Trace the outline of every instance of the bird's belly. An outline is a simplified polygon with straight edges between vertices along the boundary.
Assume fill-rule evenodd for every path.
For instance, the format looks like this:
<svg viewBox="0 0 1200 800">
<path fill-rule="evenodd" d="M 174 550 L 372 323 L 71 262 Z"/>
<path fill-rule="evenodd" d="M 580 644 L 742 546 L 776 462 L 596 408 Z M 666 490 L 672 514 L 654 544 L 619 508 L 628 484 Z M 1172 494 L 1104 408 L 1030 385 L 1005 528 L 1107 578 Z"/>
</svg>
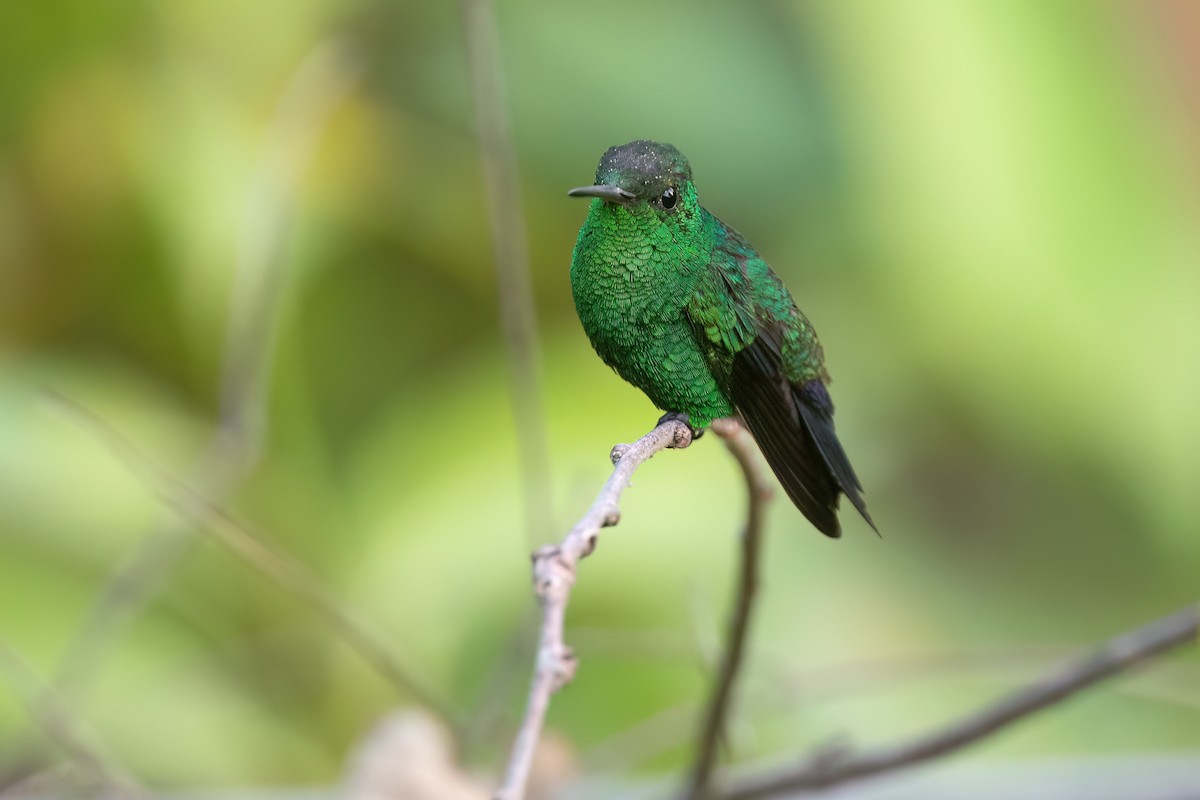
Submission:
<svg viewBox="0 0 1200 800">
<path fill-rule="evenodd" d="M 665 411 L 686 412 L 696 427 L 707 425 L 712 419 L 733 414 L 732 406 L 717 385 L 688 322 L 680 308 L 678 318 L 647 320 L 609 317 L 585 321 L 585 329 L 597 353 L 626 380 L 641 389 L 657 407 Z"/>
</svg>

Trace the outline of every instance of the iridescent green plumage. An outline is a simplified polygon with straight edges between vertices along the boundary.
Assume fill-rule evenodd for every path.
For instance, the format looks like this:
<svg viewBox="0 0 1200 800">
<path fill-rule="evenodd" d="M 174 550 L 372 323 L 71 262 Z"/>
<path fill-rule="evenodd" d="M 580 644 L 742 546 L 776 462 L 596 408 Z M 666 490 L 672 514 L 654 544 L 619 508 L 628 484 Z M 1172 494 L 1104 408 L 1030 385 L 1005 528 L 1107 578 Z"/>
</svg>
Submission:
<svg viewBox="0 0 1200 800">
<path fill-rule="evenodd" d="M 644 140 L 609 149 L 602 157 L 594 186 L 572 190 L 571 195 L 594 197 L 573 254 L 571 280 L 577 311 L 591 342 L 602 359 L 665 411 L 686 414 L 692 427 L 703 428 L 716 418 L 740 414 L 790 497 L 819 530 L 833 537 L 841 534 L 836 514 L 838 494 L 846 494 L 871 526 L 858 480 L 835 434 L 822 352 L 815 332 L 777 276 L 744 238 L 700 206 L 687 160 L 673 146 Z"/>
</svg>

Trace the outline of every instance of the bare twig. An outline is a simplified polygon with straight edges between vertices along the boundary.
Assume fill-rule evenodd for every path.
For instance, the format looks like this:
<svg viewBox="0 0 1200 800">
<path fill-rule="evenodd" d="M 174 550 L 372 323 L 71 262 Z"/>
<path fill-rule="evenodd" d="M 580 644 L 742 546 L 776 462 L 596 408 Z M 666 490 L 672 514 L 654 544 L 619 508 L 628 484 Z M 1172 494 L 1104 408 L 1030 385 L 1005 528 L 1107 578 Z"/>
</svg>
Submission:
<svg viewBox="0 0 1200 800">
<path fill-rule="evenodd" d="M 551 695 L 573 678 L 576 662 L 572 652 L 563 639 L 564 617 L 578 562 L 594 550 L 601 529 L 616 525 L 620 519 L 619 501 L 633 474 L 640 465 L 663 449 L 688 447 L 692 439 L 691 428 L 675 419 L 661 423 L 632 445 L 616 445 L 611 452 L 614 469 L 592 506 L 557 546 L 546 546 L 533 553 L 533 584 L 543 615 L 535 667 L 524 718 L 513 746 L 503 786 L 495 795 L 497 800 L 523 800 L 532 761 L 540 736 Z"/>
<path fill-rule="evenodd" d="M 710 781 L 717 759 L 717 752 L 726 724 L 734 683 L 742 663 L 759 577 L 759 566 L 765 505 L 772 493 L 771 485 L 765 478 L 757 459 L 755 446 L 735 418 L 715 420 L 711 428 L 723 441 L 741 469 L 747 492 L 747 518 L 741 537 L 741 558 L 735 605 L 730 621 L 719 670 L 704 716 L 686 796 L 692 800 L 703 800 L 708 794 Z"/>
<path fill-rule="evenodd" d="M 219 505 L 230 496 L 258 461 L 265 421 L 267 384 L 286 268 L 285 245 L 296 202 L 297 187 L 330 114 L 356 83 L 360 70 L 356 59 L 343 42 L 330 40 L 317 45 L 296 70 L 281 99 L 267 139 L 266 154 L 251 189 L 237 253 L 232 309 L 227 329 L 221 380 L 219 420 L 212 438 L 187 481 Z M 55 683 L 61 691 L 82 698 L 104 659 L 104 653 L 123 624 L 152 594 L 188 550 L 197 533 L 185 517 L 172 516 L 149 534 L 130 559 L 113 572 L 65 651 Z"/>
<path fill-rule="evenodd" d="M 837 750 L 820 753 L 799 766 L 757 775 L 749 775 L 732 782 L 728 789 L 715 795 L 720 800 L 745 800 L 839 785 L 877 774 L 898 770 L 949 754 L 981 740 L 1022 719 L 1065 700 L 1078 692 L 1150 658 L 1195 640 L 1200 629 L 1200 606 L 1193 604 L 1168 616 L 1112 639 L 1095 652 L 961 720 L 914 740 L 861 753 Z"/>
<path fill-rule="evenodd" d="M 397 690 L 412 697 L 461 730 L 461 713 L 420 680 L 378 639 L 328 592 L 316 577 L 298 562 L 272 549 L 225 509 L 189 487 L 146 456 L 102 418 L 74 401 L 59 394 L 51 394 L 51 398 L 75 421 L 105 446 L 167 506 L 202 530 L 206 530 L 238 556 L 284 589 L 302 598 L 323 616 L 340 637 Z"/>
<path fill-rule="evenodd" d="M 137 798 L 143 794 L 136 780 L 107 753 L 60 695 L 37 679 L 32 670 L 4 641 L 0 641 L 0 670 L 26 706 L 31 722 L 41 729 L 46 738 L 74 764 L 82 768 L 98 784 L 114 796 L 125 798 Z"/>
<path fill-rule="evenodd" d="M 494 14 L 490 0 L 461 0 L 466 50 L 473 92 L 503 330 L 508 356 L 510 383 L 522 476 L 523 504 L 530 544 L 547 540 L 551 532 L 551 507 L 548 501 L 549 450 L 541 399 L 537 321 L 516 158 L 504 105 L 503 80 Z"/>
<path fill-rule="evenodd" d="M 765 719 L 793 716 L 801 699 L 806 706 L 913 682 L 979 677 L 1019 683 L 1078 653 L 1080 647 L 1056 644 L 973 648 L 969 650 L 836 663 L 810 669 L 790 668 L 768 649 L 756 648 L 756 661 L 768 663 L 740 679 L 739 704 L 757 725 Z M 679 747 L 683 741 L 696 738 L 686 721 L 697 717 L 698 705 L 685 703 L 666 709 L 588 748 L 582 755 L 586 764 L 612 774 L 626 773 Z M 1110 690 L 1157 705 L 1167 705 L 1191 711 L 1200 711 L 1200 699 L 1194 689 L 1200 682 L 1200 663 L 1177 659 L 1156 662 L 1152 673 L 1113 685 Z M 574 628 L 571 635 L 580 646 L 585 638 L 589 652 L 606 648 L 623 658 L 660 659 L 675 663 L 683 659 L 684 645 L 671 642 L 671 632 L 650 629 L 635 634 Z M 756 687 L 745 686 L 753 677 Z"/>
</svg>

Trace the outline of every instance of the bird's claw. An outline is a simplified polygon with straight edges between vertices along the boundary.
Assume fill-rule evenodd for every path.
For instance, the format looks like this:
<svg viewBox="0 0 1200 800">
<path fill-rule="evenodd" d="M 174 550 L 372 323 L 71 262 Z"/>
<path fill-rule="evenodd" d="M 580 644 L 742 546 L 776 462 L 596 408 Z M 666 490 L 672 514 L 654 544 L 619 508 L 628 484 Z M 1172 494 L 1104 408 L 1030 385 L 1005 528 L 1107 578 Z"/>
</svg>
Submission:
<svg viewBox="0 0 1200 800">
<path fill-rule="evenodd" d="M 667 412 L 658 421 L 657 425 L 661 425 L 667 422 L 674 421 L 683 423 L 687 427 L 690 432 L 690 437 L 686 443 L 677 442 L 670 445 L 674 448 L 680 448 L 688 446 L 691 442 L 700 438 L 706 430 L 702 428 L 693 427 L 690 423 L 690 416 L 685 412 Z"/>
</svg>

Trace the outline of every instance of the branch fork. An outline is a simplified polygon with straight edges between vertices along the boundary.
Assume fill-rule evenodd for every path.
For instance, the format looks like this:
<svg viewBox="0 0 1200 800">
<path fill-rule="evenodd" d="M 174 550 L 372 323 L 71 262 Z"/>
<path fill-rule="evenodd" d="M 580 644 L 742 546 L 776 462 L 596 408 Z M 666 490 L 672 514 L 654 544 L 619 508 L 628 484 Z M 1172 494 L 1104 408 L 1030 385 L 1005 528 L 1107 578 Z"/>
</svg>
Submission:
<svg viewBox="0 0 1200 800">
<path fill-rule="evenodd" d="M 953 753 L 1150 658 L 1195 641 L 1200 629 L 1200 606 L 1194 603 L 1168 616 L 1110 640 L 1098 650 L 985 707 L 930 733 L 876 749 L 858 751 L 841 742 L 818 750 L 798 766 L 722 776 L 724 786 L 714 787 L 719 745 L 730 714 L 736 680 L 744 658 L 757 584 L 765 504 L 772 488 L 757 461 L 753 444 L 736 419 L 714 420 L 711 429 L 723 441 L 741 469 L 748 496 L 746 523 L 742 533 L 735 601 L 722 650 L 722 657 L 699 729 L 695 756 L 682 797 L 686 800 L 752 800 L 836 786 L 902 769 Z M 637 467 L 663 449 L 689 447 L 694 435 L 690 427 L 679 419 L 666 418 L 635 444 L 614 446 L 610 454 L 615 468 L 591 507 L 559 544 L 541 548 L 532 555 L 534 589 L 543 613 L 537 657 L 525 715 L 513 746 L 503 787 L 495 794 L 495 800 L 522 800 L 551 696 L 574 678 L 578 660 L 563 639 L 565 613 L 579 560 L 593 553 L 601 530 L 619 523 L 619 500 Z"/>
</svg>

